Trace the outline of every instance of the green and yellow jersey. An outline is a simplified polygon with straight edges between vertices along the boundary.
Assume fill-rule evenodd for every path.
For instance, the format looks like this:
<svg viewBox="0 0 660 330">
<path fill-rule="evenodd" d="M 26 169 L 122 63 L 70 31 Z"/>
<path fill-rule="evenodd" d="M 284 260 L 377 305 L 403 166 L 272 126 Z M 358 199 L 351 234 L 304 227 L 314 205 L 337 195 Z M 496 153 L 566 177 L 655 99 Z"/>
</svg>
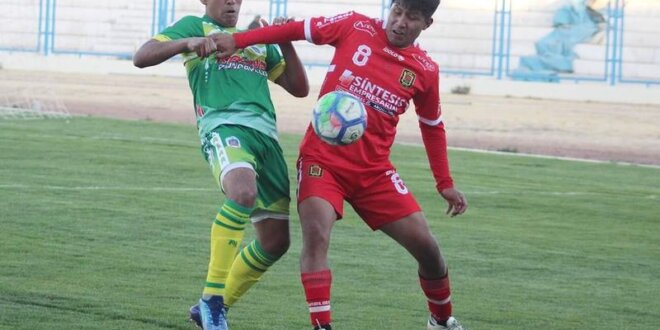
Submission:
<svg viewBox="0 0 660 330">
<path fill-rule="evenodd" d="M 200 139 L 220 125 L 239 125 L 249 127 L 261 132 L 277 141 L 276 117 L 268 87 L 268 79 L 274 81 L 284 72 L 285 63 L 277 46 L 260 44 L 239 50 L 230 57 L 218 60 L 213 56 L 206 58 L 200 58 L 194 52 L 182 54 L 191 90 L 193 94 L 196 120 Z M 159 41 L 167 41 L 193 37 L 205 37 L 215 33 L 226 33 L 230 34 L 241 31 L 235 28 L 225 28 L 206 15 L 202 17 L 190 16 L 184 17 L 152 38 Z"/>
</svg>

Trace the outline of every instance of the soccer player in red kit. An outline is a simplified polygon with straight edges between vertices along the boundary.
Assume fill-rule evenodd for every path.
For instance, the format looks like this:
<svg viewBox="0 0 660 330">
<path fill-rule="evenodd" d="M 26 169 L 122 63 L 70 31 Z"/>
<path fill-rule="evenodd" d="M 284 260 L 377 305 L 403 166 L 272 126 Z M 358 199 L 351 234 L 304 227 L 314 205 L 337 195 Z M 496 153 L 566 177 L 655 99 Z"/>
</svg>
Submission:
<svg viewBox="0 0 660 330">
<path fill-rule="evenodd" d="M 448 203 L 447 213 L 453 216 L 462 214 L 467 208 L 467 202 L 463 194 L 455 188 L 450 173 L 446 149 L 446 140 L 439 102 L 439 68 L 415 42 L 420 33 L 431 25 L 440 0 L 394 0 L 386 22 L 350 12 L 331 17 L 318 17 L 231 35 L 218 34 L 211 36 L 222 51 L 218 56 L 226 56 L 237 49 L 260 43 L 277 43 L 304 39 L 315 44 L 328 44 L 335 47 L 335 53 L 321 90 L 321 95 L 337 90 L 346 91 L 362 100 L 368 112 L 368 125 L 364 136 L 356 143 L 346 146 L 332 146 L 321 141 L 310 126 L 301 144 L 298 162 L 298 207 L 303 235 L 301 258 L 301 276 L 313 326 L 317 329 L 331 330 L 330 297 L 332 277 L 327 258 L 331 230 L 335 221 L 343 217 L 343 200 L 348 201 L 364 221 L 374 230 L 381 230 L 401 245 L 417 260 L 420 285 L 428 300 L 430 315 L 427 325 L 428 330 L 463 329 L 457 320 L 452 317 L 448 271 L 437 243 L 418 204 L 389 160 L 390 150 L 395 137 L 397 123 L 410 104 L 414 103 L 425 148 L 438 192 Z"/>
</svg>

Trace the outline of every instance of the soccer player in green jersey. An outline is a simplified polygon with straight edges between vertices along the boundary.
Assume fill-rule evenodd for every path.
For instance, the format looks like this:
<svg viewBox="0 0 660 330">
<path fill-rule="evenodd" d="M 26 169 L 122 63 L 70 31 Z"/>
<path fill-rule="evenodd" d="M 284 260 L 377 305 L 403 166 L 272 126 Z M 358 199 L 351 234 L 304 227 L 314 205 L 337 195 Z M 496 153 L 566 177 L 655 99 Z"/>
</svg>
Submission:
<svg viewBox="0 0 660 330">
<path fill-rule="evenodd" d="M 286 165 L 277 139 L 276 118 L 268 87 L 268 80 L 272 80 L 296 97 L 307 97 L 309 88 L 305 71 L 291 43 L 278 44 L 281 51 L 274 45 L 255 45 L 237 51 L 230 57 L 218 60 L 212 54 L 216 51 L 215 44 L 208 36 L 217 33 L 231 34 L 238 31 L 236 25 L 242 0 L 200 0 L 206 7 L 206 13 L 203 17 L 188 16 L 184 17 L 149 40 L 136 53 L 133 59 L 135 66 L 142 68 L 159 64 L 178 54 L 182 55 L 194 101 L 195 114 L 203 153 L 211 168 L 214 177 L 226 197 L 213 222 L 211 233 L 211 252 L 206 282 L 199 305 L 203 329 L 227 329 L 226 310 L 242 296 L 289 248 L 289 183 Z M 256 239 L 239 251 L 246 226 L 251 220 L 256 232 Z"/>
</svg>

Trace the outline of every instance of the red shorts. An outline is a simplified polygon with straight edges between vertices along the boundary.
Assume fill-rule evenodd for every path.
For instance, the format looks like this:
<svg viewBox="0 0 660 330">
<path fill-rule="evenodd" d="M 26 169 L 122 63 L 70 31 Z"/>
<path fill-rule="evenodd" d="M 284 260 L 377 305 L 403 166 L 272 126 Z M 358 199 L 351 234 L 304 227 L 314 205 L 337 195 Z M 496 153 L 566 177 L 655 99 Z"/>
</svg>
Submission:
<svg viewBox="0 0 660 330">
<path fill-rule="evenodd" d="M 343 218 L 343 201 L 346 200 L 363 220 L 373 231 L 388 223 L 396 221 L 421 210 L 419 205 L 392 165 L 388 164 L 379 169 L 345 169 L 339 170 L 334 167 L 326 166 L 319 162 L 311 159 L 300 157 L 297 164 L 298 179 L 297 204 L 309 197 L 319 197 L 329 202 L 333 207 L 339 219 Z"/>
</svg>

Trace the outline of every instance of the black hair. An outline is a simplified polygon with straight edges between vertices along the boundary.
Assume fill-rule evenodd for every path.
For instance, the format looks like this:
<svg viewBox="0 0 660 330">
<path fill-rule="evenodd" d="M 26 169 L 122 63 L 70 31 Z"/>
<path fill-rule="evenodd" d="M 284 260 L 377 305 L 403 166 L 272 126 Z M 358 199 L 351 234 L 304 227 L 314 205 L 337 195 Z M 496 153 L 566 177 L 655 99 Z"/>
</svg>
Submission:
<svg viewBox="0 0 660 330">
<path fill-rule="evenodd" d="M 427 18 L 431 18 L 438 7 L 440 3 L 440 0 L 392 0 L 392 4 L 396 3 L 397 4 L 406 9 L 419 11 Z"/>
</svg>

